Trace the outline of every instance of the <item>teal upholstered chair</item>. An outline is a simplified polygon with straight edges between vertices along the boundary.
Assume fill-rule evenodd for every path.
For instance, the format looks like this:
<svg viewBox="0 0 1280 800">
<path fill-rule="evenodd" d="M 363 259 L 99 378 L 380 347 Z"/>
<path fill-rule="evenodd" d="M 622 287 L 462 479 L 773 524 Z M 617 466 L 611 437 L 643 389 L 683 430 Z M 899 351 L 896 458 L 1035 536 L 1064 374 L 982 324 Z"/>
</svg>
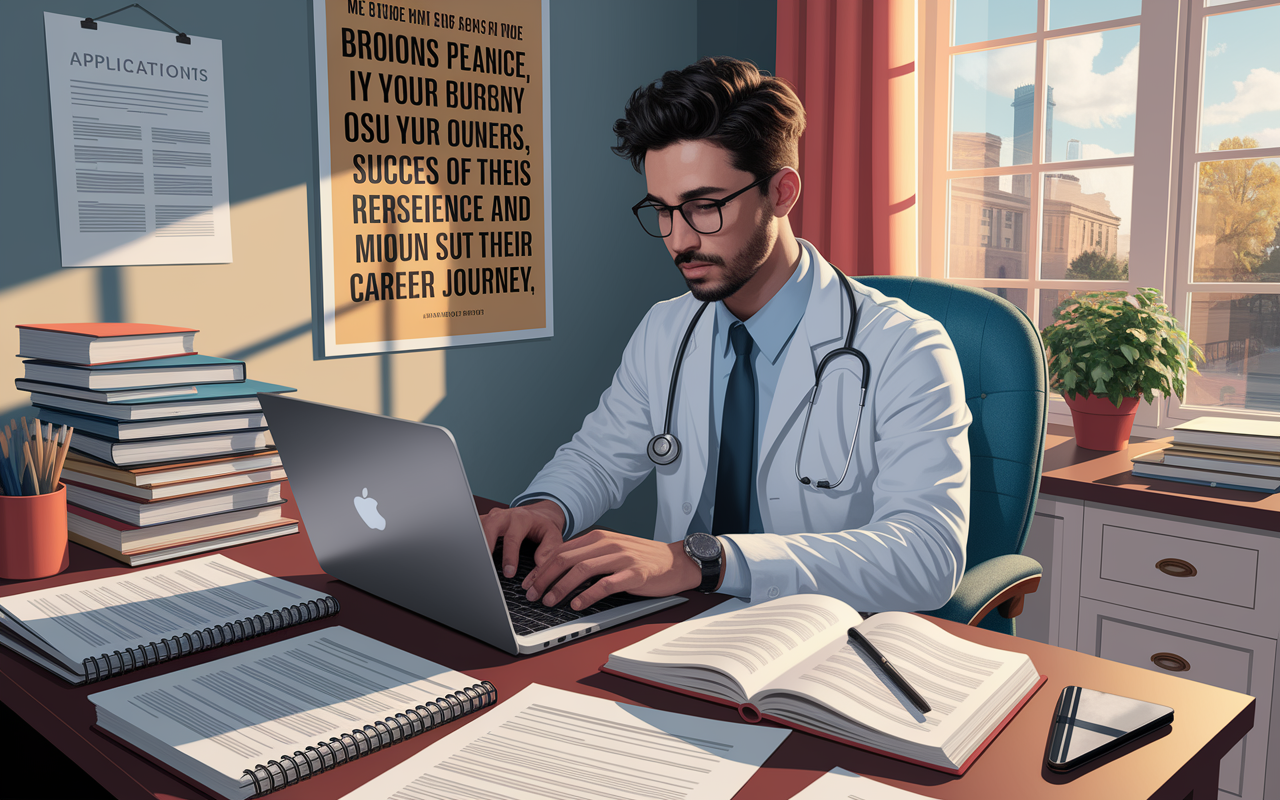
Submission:
<svg viewBox="0 0 1280 800">
<path fill-rule="evenodd" d="M 902 301 L 941 322 L 955 345 L 963 375 L 967 403 L 974 419 L 968 433 L 971 455 L 971 498 L 966 571 L 953 598 L 940 609 L 924 612 L 930 615 L 1011 634 L 1025 595 L 1036 590 L 1043 570 L 1037 561 L 1021 554 L 1032 521 L 1041 474 L 1047 414 L 1047 378 L 1043 347 L 1037 331 L 1022 310 L 991 292 L 932 279 L 895 276 L 859 276 L 856 281 Z"/>
</svg>

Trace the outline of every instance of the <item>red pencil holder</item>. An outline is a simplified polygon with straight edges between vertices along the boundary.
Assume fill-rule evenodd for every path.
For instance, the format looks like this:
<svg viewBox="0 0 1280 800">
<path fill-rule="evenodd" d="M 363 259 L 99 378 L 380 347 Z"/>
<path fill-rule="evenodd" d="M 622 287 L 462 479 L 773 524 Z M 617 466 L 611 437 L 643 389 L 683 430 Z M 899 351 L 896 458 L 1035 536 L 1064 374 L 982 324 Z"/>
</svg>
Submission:
<svg viewBox="0 0 1280 800">
<path fill-rule="evenodd" d="M 0 578 L 25 580 L 50 576 L 62 572 L 69 564 L 69 552 L 65 485 L 60 483 L 54 492 L 29 496 L 0 496 Z"/>
</svg>

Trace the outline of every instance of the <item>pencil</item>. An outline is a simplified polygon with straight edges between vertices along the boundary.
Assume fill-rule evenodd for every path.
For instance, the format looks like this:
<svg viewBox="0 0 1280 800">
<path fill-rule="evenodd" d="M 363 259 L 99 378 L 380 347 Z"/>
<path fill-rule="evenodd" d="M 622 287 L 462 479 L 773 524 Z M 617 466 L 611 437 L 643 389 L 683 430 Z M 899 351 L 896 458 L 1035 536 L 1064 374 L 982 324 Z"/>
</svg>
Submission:
<svg viewBox="0 0 1280 800">
<path fill-rule="evenodd" d="M 59 483 L 61 473 L 69 448 L 69 444 L 74 428 L 63 425 L 66 434 L 63 438 L 61 451 L 56 462 L 51 485 L 51 491 L 55 491 Z"/>
<path fill-rule="evenodd" d="M 19 490 L 19 494 L 26 494 L 23 488 L 26 469 L 26 463 L 23 459 L 22 454 L 26 450 L 19 450 L 18 443 L 16 436 L 11 440 L 11 451 L 15 461 L 15 472 L 18 476 Z M 25 448 L 25 441 L 22 446 Z"/>
<path fill-rule="evenodd" d="M 49 441 L 48 456 L 45 470 L 46 484 L 46 492 L 52 492 L 54 487 L 52 483 L 53 471 L 57 460 L 59 449 L 58 445 L 59 433 L 55 432 L 52 423 L 49 423 L 48 428 Z"/>
<path fill-rule="evenodd" d="M 37 495 L 43 491 L 40 483 L 41 469 L 43 461 L 43 440 L 41 434 L 41 427 L 38 419 L 33 419 L 32 423 L 34 427 L 34 431 L 32 448 L 33 452 L 33 476 L 35 479 L 36 490 Z"/>
<path fill-rule="evenodd" d="M 32 479 L 32 483 L 35 489 L 31 494 L 35 495 L 40 493 L 36 468 L 32 457 L 30 443 L 24 441 L 24 452 L 25 460 L 29 470 Z"/>
<path fill-rule="evenodd" d="M 4 457 L 0 462 L 0 478 L 3 482 L 4 494 L 13 496 L 19 493 L 11 477 L 12 468 L 11 463 L 7 437 L 0 432 L 0 452 L 2 452 Z"/>
</svg>

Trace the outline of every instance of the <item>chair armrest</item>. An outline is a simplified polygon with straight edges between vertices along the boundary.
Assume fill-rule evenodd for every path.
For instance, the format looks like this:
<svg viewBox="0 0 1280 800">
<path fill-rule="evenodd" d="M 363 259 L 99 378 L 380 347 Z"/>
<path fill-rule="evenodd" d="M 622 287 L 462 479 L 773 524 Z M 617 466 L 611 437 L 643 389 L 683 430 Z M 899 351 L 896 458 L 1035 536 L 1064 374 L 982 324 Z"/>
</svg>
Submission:
<svg viewBox="0 0 1280 800">
<path fill-rule="evenodd" d="M 1035 591 L 1042 575 L 1042 567 L 1035 559 L 1019 554 L 1007 554 L 990 559 L 966 570 L 956 591 L 950 600 L 940 608 L 928 614 L 975 626 L 994 608 L 998 607 L 1002 616 L 1010 620 L 1020 613 L 1025 595 Z"/>
</svg>

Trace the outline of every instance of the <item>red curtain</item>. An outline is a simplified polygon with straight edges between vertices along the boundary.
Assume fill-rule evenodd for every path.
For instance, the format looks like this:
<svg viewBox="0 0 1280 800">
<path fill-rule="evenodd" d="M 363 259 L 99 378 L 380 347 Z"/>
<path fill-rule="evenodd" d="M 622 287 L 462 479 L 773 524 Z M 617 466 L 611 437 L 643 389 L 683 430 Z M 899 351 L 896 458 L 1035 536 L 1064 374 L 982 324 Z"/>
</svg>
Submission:
<svg viewBox="0 0 1280 800">
<path fill-rule="evenodd" d="M 806 109 L 807 127 L 800 146 L 801 198 L 790 217 L 795 234 L 812 242 L 829 261 L 850 275 L 916 274 L 915 10 L 913 0 L 778 0 L 777 75 L 795 88 Z"/>
</svg>

